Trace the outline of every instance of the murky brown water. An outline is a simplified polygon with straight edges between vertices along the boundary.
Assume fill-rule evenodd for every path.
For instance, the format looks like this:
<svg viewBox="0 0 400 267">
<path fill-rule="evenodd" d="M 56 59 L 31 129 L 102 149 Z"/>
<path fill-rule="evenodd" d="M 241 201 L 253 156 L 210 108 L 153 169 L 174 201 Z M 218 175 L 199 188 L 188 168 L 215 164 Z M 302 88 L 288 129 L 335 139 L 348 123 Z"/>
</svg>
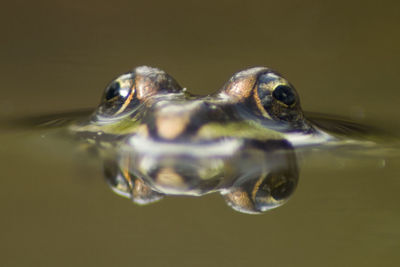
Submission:
<svg viewBox="0 0 400 267">
<path fill-rule="evenodd" d="M 303 109 L 349 116 L 399 132 L 398 107 L 400 94 L 398 79 L 400 57 L 399 14 L 400 3 L 394 2 L 365 2 L 361 3 L 300 1 L 281 2 L 275 1 L 175 1 L 146 2 L 122 1 L 41 1 L 37 2 L 16 1 L 0 9 L 0 63 L 1 79 L 0 117 L 5 117 L 57 112 L 95 106 L 107 82 L 133 67 L 144 64 L 163 68 L 193 93 L 209 93 L 218 89 L 233 72 L 249 66 L 264 65 L 280 71 L 295 85 L 301 96 Z M 261 216 L 242 215 L 228 208 L 218 194 L 199 198 L 170 198 L 146 207 L 138 207 L 112 193 L 103 180 L 99 164 L 69 150 L 68 144 L 30 133 L 2 134 L 0 150 L 1 173 L 0 186 L 0 266 L 244 266 L 398 266 L 400 259 L 400 210 L 400 160 L 395 157 L 374 157 L 353 159 L 330 156 L 325 159 L 304 159 L 301 169 L 300 185 L 293 198 L 284 206 Z"/>
</svg>

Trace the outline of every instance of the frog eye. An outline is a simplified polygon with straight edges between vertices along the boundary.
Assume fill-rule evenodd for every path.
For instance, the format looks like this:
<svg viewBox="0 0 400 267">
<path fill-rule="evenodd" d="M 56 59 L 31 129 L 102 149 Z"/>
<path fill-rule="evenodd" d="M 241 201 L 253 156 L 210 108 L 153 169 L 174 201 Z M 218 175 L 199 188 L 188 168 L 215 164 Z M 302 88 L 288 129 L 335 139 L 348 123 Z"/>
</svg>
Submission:
<svg viewBox="0 0 400 267">
<path fill-rule="evenodd" d="M 300 107 L 299 98 L 297 92 L 291 84 L 281 76 L 270 70 L 259 75 L 254 88 L 254 101 L 260 113 L 267 118 L 280 121 L 297 122 L 303 120 L 303 114 Z"/>
<path fill-rule="evenodd" d="M 100 105 L 97 109 L 95 119 L 106 122 L 111 118 L 113 119 L 122 117 L 131 114 L 137 110 L 141 104 L 151 97 L 158 94 L 174 93 L 178 93 L 183 90 L 173 78 L 163 71 L 158 69 L 145 66 L 141 66 L 136 68 L 132 71 L 122 75 L 117 78 L 108 85 L 105 90 Z"/>
<path fill-rule="evenodd" d="M 127 73 L 117 78 L 108 85 L 105 90 L 102 99 L 101 103 L 97 111 L 97 114 L 103 117 L 113 117 L 123 115 L 127 113 L 127 111 L 131 111 L 134 107 L 138 105 L 138 101 L 136 98 L 136 90 L 135 77 L 134 73 Z"/>
<path fill-rule="evenodd" d="M 255 94 L 259 99 L 259 100 L 264 107 L 267 108 L 273 103 L 281 105 L 285 107 L 293 107 L 298 101 L 298 96 L 296 91 L 290 83 L 288 82 L 281 76 L 271 71 L 266 72 L 259 75 L 257 82 L 256 87 L 257 92 Z"/>
<path fill-rule="evenodd" d="M 121 81 L 114 81 L 106 88 L 105 92 L 105 96 L 104 96 L 106 101 L 109 101 L 117 97 L 121 97 L 122 99 L 126 99 L 128 96 L 131 89 L 130 87 L 131 85 L 129 82 L 128 86 L 122 87 L 121 86 Z"/>
<path fill-rule="evenodd" d="M 304 117 L 301 110 L 299 97 L 294 87 L 284 78 L 276 72 L 264 67 L 255 67 L 235 73 L 221 89 L 219 93 L 219 97 L 224 100 L 233 103 L 238 103 L 252 111 L 256 115 L 268 119 L 281 122 L 288 122 L 292 125 L 300 126 L 304 125 Z"/>
</svg>

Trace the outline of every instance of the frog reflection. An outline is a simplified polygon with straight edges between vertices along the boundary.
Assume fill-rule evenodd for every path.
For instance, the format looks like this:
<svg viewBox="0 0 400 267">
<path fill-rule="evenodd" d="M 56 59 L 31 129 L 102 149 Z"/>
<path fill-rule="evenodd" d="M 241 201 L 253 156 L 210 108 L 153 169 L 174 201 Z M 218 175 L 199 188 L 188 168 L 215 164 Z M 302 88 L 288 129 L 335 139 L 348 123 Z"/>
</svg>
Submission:
<svg viewBox="0 0 400 267">
<path fill-rule="evenodd" d="M 280 205 L 285 202 L 295 189 L 298 181 L 298 172 L 294 149 L 330 141 L 335 139 L 308 121 L 302 111 L 298 94 L 292 85 L 279 74 L 267 68 L 261 67 L 251 68 L 234 74 L 218 93 L 209 96 L 199 97 L 190 94 L 184 89 L 170 76 L 159 69 L 142 66 L 122 75 L 110 83 L 103 95 L 101 103 L 89 120 L 72 125 L 69 129 L 75 134 L 92 143 L 107 160 L 105 171 L 107 179 L 117 193 L 132 198 L 134 202 L 141 204 L 150 203 L 161 198 L 165 195 L 192 195 L 197 196 L 216 191 L 221 193 L 229 205 L 242 212 L 259 213 Z"/>
<path fill-rule="evenodd" d="M 153 153 L 139 147 L 134 140 L 129 140 L 130 146 L 122 146 L 122 152 L 119 156 L 119 162 L 111 160 L 104 163 L 104 173 L 109 185 L 118 194 L 131 199 L 138 204 L 147 204 L 157 201 L 167 195 L 186 195 L 199 196 L 214 192 L 220 192 L 230 206 L 236 210 L 247 213 L 260 213 L 279 206 L 286 202 L 295 190 L 299 175 L 294 151 L 289 143 L 284 140 L 269 140 L 262 143 L 250 141 L 242 143 L 240 147 L 230 142 L 222 142 L 220 147 L 209 150 L 200 145 L 182 153 L 168 152 L 170 147 L 161 148 L 157 153 Z"/>
</svg>

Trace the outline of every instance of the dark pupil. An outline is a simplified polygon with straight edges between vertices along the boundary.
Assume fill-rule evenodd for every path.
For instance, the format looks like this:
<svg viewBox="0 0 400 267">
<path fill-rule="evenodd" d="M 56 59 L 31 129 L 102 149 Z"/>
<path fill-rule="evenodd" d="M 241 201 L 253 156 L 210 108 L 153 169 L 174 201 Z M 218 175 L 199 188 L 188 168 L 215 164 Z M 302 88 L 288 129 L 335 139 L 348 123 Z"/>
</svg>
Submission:
<svg viewBox="0 0 400 267">
<path fill-rule="evenodd" d="M 295 96 L 291 88 L 287 86 L 286 86 L 281 85 L 276 88 L 275 89 L 272 94 L 273 94 L 273 97 L 279 101 L 289 106 L 295 103 Z"/>
<path fill-rule="evenodd" d="M 109 100 L 119 95 L 120 84 L 117 82 L 113 82 L 108 88 L 105 96 L 106 100 Z"/>
</svg>

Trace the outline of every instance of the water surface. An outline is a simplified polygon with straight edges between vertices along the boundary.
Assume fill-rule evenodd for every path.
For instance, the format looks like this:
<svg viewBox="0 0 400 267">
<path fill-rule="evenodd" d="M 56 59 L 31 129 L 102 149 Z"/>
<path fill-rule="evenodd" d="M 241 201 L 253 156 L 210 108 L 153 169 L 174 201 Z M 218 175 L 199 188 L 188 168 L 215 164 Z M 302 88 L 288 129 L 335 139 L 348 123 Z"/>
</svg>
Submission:
<svg viewBox="0 0 400 267">
<path fill-rule="evenodd" d="M 375 2 L 352 3 L 336 1 L 332 4 L 309 1 L 294 1 L 282 3 L 271 1 L 169 2 L 150 3 L 127 1 L 100 1 L 83 3 L 76 1 L 44 1 L 28 3 L 17 1 L 0 10 L 2 94 L 0 101 L 0 118 L 50 113 L 96 106 L 106 84 L 116 76 L 136 66 L 144 64 L 162 68 L 195 93 L 207 94 L 215 91 L 236 71 L 250 66 L 264 65 L 280 71 L 295 85 L 301 97 L 303 109 L 352 117 L 361 122 L 399 131 L 398 112 L 398 63 L 400 59 L 398 2 L 381 3 L 377 7 Z M 152 266 L 241 266 L 265 265 L 284 266 L 397 266 L 400 260 L 400 214 L 399 210 L 400 162 L 399 157 L 345 157 L 334 153 L 302 158 L 300 183 L 294 196 L 286 205 L 260 216 L 243 215 L 228 208 L 218 194 L 197 198 L 174 197 L 146 207 L 139 207 L 112 193 L 103 180 L 99 162 L 73 150 L 69 142 L 55 139 L 43 132 L 6 133 L 2 132 L 0 151 L 1 180 L 0 185 L 1 239 L 0 266 L 111 266 L 129 265 Z"/>
</svg>

